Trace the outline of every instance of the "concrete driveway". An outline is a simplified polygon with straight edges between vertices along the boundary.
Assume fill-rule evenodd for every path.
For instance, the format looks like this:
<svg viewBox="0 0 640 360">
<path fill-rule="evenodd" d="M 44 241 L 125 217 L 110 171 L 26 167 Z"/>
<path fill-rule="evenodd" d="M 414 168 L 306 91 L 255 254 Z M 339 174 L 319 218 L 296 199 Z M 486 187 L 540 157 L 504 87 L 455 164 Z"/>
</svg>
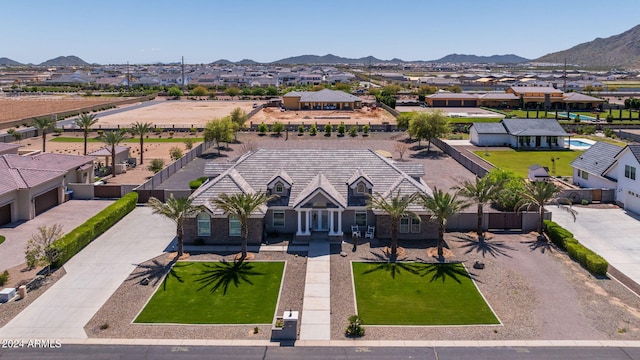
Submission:
<svg viewBox="0 0 640 360">
<path fill-rule="evenodd" d="M 55 207 L 31 220 L 24 222 L 16 222 L 0 227 L 0 235 L 6 236 L 6 241 L 0 245 L 0 272 L 12 267 L 19 265 L 25 262 L 25 248 L 28 241 L 38 228 L 45 225 L 49 225 L 58 224 L 62 225 L 63 232 L 67 233 L 83 223 L 89 218 L 93 216 L 114 202 L 113 200 L 72 200 Z"/>
<path fill-rule="evenodd" d="M 153 214 L 150 208 L 138 207 L 64 265 L 67 274 L 0 330 L 0 338 L 48 338 L 52 339 L 79 338 L 88 338 L 83 328 L 87 323 L 135 268 L 137 264 L 162 254 L 174 239 L 175 224 L 162 216 Z"/>
<path fill-rule="evenodd" d="M 640 216 L 618 208 L 601 209 L 590 207 L 575 207 L 578 213 L 575 223 L 567 212 L 554 206 L 548 206 L 547 209 L 553 213 L 553 220 L 574 234 L 575 238 L 583 244 L 606 259 L 614 267 L 640 285 L 640 243 L 638 239 L 640 235 Z"/>
</svg>

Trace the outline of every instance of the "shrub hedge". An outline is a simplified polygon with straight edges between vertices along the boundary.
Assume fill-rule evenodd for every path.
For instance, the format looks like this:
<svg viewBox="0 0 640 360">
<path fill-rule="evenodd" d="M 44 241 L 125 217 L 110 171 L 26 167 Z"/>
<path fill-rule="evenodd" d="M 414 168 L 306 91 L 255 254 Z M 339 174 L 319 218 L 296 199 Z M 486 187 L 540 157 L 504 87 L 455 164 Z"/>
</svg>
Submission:
<svg viewBox="0 0 640 360">
<path fill-rule="evenodd" d="M 553 243 L 560 248 L 564 250 L 575 260 L 590 272 L 595 275 L 606 275 L 608 268 L 608 264 L 606 260 L 581 244 L 574 238 L 572 233 L 552 221 L 544 220 L 546 232 Z"/>
<path fill-rule="evenodd" d="M 61 252 L 62 256 L 52 265 L 55 267 L 60 267 L 86 246 L 92 241 L 107 230 L 135 208 L 137 204 L 138 196 L 137 192 L 131 192 L 115 202 L 52 244 L 53 249 Z"/>
<path fill-rule="evenodd" d="M 189 182 L 189 185 L 190 189 L 194 190 L 200 187 L 204 182 L 208 180 L 208 177 L 200 177 L 197 179 Z"/>
</svg>

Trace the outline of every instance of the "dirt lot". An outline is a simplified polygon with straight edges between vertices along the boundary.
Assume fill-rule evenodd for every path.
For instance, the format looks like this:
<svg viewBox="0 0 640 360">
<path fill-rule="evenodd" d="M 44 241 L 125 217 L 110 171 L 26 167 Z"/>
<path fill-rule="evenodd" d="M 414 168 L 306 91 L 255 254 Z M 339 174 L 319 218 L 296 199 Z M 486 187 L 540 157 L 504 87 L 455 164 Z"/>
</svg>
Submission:
<svg viewBox="0 0 640 360">
<path fill-rule="evenodd" d="M 250 101 L 214 101 L 204 100 L 200 101 L 190 100 L 168 100 L 157 105 L 136 109 L 107 116 L 101 116 L 98 125 L 115 125 L 128 126 L 132 123 L 137 121 L 144 122 L 150 122 L 165 129 L 170 128 L 174 125 L 202 127 L 209 121 L 215 118 L 221 118 L 230 114 L 232 110 L 239 107 L 247 113 L 253 110 L 252 105 L 258 102 Z"/>
<path fill-rule="evenodd" d="M 0 97 L 0 123 L 25 118 L 40 116 L 48 114 L 69 111 L 99 104 L 109 103 L 122 99 L 109 97 L 109 98 L 92 97 L 72 96 L 32 96 L 10 97 Z"/>
<path fill-rule="evenodd" d="M 310 110 L 292 111 L 282 111 L 278 108 L 265 108 L 249 120 L 254 124 L 258 124 L 262 122 L 269 124 L 279 121 L 285 124 L 290 122 L 296 124 L 303 123 L 312 124 L 310 123 L 327 124 L 325 123 L 339 124 L 342 120 L 346 125 L 359 124 L 380 124 L 385 121 L 395 125 L 395 118 L 389 113 L 383 109 L 379 108 L 374 110 L 367 107 L 355 111 L 321 110 L 314 111 Z"/>
</svg>

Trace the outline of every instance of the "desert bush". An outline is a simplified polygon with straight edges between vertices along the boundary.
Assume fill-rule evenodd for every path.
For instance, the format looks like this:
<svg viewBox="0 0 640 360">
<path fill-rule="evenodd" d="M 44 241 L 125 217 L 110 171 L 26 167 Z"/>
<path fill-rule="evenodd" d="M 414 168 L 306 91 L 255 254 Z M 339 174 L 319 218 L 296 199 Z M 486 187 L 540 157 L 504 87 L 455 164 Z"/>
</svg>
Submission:
<svg viewBox="0 0 640 360">
<path fill-rule="evenodd" d="M 368 134 L 370 130 L 370 126 L 368 124 L 364 124 L 366 125 L 363 125 L 362 129 L 363 133 L 363 136 L 368 136 Z"/>
<path fill-rule="evenodd" d="M 163 159 L 159 159 L 155 158 L 157 159 L 152 159 L 150 165 L 148 165 L 147 169 L 152 172 L 156 173 L 160 171 L 164 168 L 164 161 Z"/>
<path fill-rule="evenodd" d="M 262 123 L 258 125 L 258 132 L 261 134 L 259 135 L 264 135 L 265 133 L 269 131 L 269 127 L 263 122 Z"/>
<path fill-rule="evenodd" d="M 337 127 L 337 131 L 339 136 L 344 136 L 344 135 L 346 131 L 346 127 L 344 123 L 345 122 L 341 122 Z"/>
<path fill-rule="evenodd" d="M 362 322 L 358 315 L 354 315 L 349 317 L 349 324 L 347 327 L 345 331 L 345 335 L 349 337 L 361 337 L 365 335 L 365 330 L 363 326 L 362 327 Z"/>
<path fill-rule="evenodd" d="M 183 153 L 182 149 L 176 146 L 170 148 L 169 152 L 170 156 L 171 159 L 175 161 L 183 157 Z"/>
<path fill-rule="evenodd" d="M 329 123 L 324 126 L 325 137 L 326 136 L 330 136 L 333 130 L 333 126 Z"/>
<path fill-rule="evenodd" d="M 358 134 L 358 126 L 356 125 L 354 125 L 349 128 L 349 135 L 352 137 L 356 137 Z"/>
<path fill-rule="evenodd" d="M 283 123 L 276 121 L 278 122 L 274 122 L 271 128 L 271 132 L 275 133 L 274 134 L 279 136 L 285 129 L 285 127 Z"/>
<path fill-rule="evenodd" d="M 1 274 L 0 275 L 0 286 L 3 286 L 8 283 L 10 277 L 8 271 L 6 270 Z"/>
<path fill-rule="evenodd" d="M 309 130 L 309 132 L 311 136 L 315 136 L 317 134 L 318 130 L 316 124 L 312 124 Z"/>
</svg>

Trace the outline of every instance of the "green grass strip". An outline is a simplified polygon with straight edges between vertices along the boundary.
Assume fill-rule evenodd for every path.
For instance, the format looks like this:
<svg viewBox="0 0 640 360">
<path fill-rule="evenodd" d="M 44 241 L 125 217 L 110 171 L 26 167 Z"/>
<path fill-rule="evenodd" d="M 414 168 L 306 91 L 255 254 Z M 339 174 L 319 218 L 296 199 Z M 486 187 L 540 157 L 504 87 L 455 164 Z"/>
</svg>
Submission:
<svg viewBox="0 0 640 360">
<path fill-rule="evenodd" d="M 498 320 L 475 286 L 466 269 L 460 264 L 391 263 L 361 263 L 352 263 L 355 286 L 358 315 L 362 318 L 364 325 L 454 325 L 499 324 Z"/>
<path fill-rule="evenodd" d="M 205 139 L 201 137 L 185 138 L 177 138 L 145 138 L 144 141 L 146 143 L 181 143 L 188 139 L 192 140 L 196 143 L 201 142 Z M 53 142 L 74 143 L 83 143 L 84 139 L 81 137 L 54 137 L 49 140 Z M 139 143 L 139 138 L 130 138 L 125 140 L 124 139 L 124 143 Z M 89 143 L 97 143 L 102 142 L 96 138 L 88 138 L 87 141 Z"/>
<path fill-rule="evenodd" d="M 135 323 L 221 324 L 267 324 L 273 321 L 285 263 L 281 262 L 252 262 L 241 263 L 203 262 L 177 262 L 146 306 L 136 319 Z"/>
<path fill-rule="evenodd" d="M 499 168 L 505 170 L 510 170 L 522 177 L 528 177 L 528 167 L 535 164 L 549 168 L 549 172 L 551 176 L 572 176 L 573 170 L 569 164 L 576 158 L 581 155 L 584 151 L 573 150 L 557 151 L 517 151 L 510 149 L 504 150 L 488 151 L 474 151 L 474 153 Z"/>
</svg>

